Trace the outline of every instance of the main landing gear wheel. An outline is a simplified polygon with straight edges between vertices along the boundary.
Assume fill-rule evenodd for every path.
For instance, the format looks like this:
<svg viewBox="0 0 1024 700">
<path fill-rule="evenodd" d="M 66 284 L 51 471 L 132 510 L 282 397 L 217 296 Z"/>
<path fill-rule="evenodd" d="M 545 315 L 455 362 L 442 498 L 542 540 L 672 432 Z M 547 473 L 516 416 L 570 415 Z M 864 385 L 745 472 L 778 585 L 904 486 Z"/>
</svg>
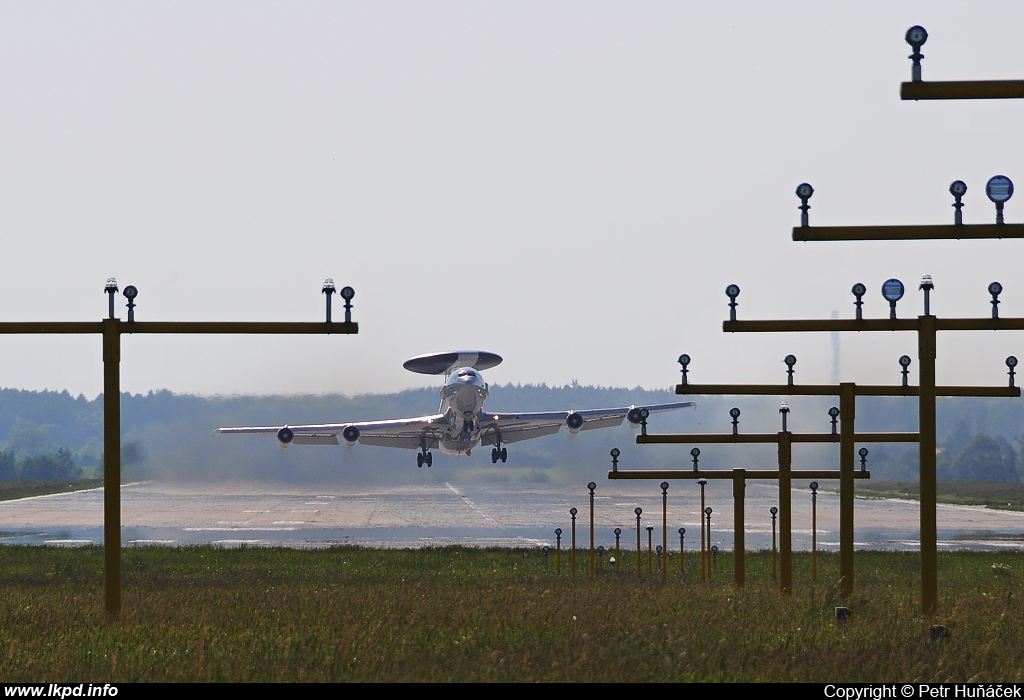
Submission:
<svg viewBox="0 0 1024 700">
<path fill-rule="evenodd" d="M 492 448 L 491 458 L 492 460 L 492 464 L 496 464 L 499 460 L 504 464 L 507 460 L 507 449 L 503 447 L 501 448 Z"/>
<path fill-rule="evenodd" d="M 424 453 L 417 454 L 417 464 L 418 468 L 422 468 L 425 464 L 429 469 L 432 465 L 432 453 L 428 451 Z"/>
</svg>

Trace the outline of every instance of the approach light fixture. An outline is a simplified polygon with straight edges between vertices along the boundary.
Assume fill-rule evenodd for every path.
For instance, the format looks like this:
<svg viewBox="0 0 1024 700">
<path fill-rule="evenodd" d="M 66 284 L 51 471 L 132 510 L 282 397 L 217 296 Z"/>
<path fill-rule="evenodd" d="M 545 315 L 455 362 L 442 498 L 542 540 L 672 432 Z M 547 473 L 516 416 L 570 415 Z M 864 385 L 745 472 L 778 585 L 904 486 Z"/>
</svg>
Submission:
<svg viewBox="0 0 1024 700">
<path fill-rule="evenodd" d="M 861 460 L 861 472 L 866 471 L 866 460 L 869 453 L 868 449 L 865 447 L 859 448 L 858 454 Z"/>
<path fill-rule="evenodd" d="M 922 80 L 921 69 L 921 60 L 925 56 L 919 51 L 923 45 L 927 40 L 928 36 L 927 31 L 921 26 L 915 25 L 908 29 L 905 36 L 906 42 L 912 47 L 913 52 L 909 57 L 912 61 L 912 82 L 919 82 Z"/>
<path fill-rule="evenodd" d="M 350 286 L 346 286 L 341 289 L 339 294 L 345 302 L 344 308 L 345 310 L 345 323 L 351 323 L 351 314 L 352 304 L 351 302 L 355 295 L 355 290 Z"/>
<path fill-rule="evenodd" d="M 840 412 L 838 407 L 833 406 L 828 410 L 828 414 L 831 420 L 831 424 L 832 434 L 837 434 L 837 423 Z"/>
<path fill-rule="evenodd" d="M 115 307 L 114 296 L 118 290 L 118 285 L 116 279 L 113 277 L 108 277 L 105 284 L 104 292 L 108 294 L 109 302 L 109 313 L 108 318 L 112 319 L 115 318 Z"/>
<path fill-rule="evenodd" d="M 681 366 L 682 379 L 681 382 L 685 386 L 687 382 L 688 364 L 690 363 L 691 359 L 689 355 L 684 353 L 680 355 L 677 361 Z"/>
<path fill-rule="evenodd" d="M 592 497 L 596 488 L 596 483 L 592 481 L 587 484 L 587 488 L 589 489 L 590 493 Z"/>
<path fill-rule="evenodd" d="M 667 495 L 667 491 L 669 487 L 669 482 L 665 481 L 664 481 L 659 485 L 663 492 L 663 495 Z"/>
<path fill-rule="evenodd" d="M 817 481 L 814 481 L 810 482 L 809 487 L 811 489 L 812 493 L 812 497 L 816 497 L 816 493 L 818 489 L 819 485 Z"/>
<path fill-rule="evenodd" d="M 1001 293 L 1003 289 L 1002 285 L 997 280 L 988 286 L 988 291 L 992 297 L 991 303 L 992 305 L 992 319 L 998 319 L 998 304 L 1000 303 L 998 297 Z"/>
<path fill-rule="evenodd" d="M 698 471 L 699 456 L 701 452 L 699 448 L 695 447 L 690 450 L 690 455 L 693 461 L 693 471 L 696 472 Z"/>
<path fill-rule="evenodd" d="M 613 448 L 610 450 L 610 454 L 612 462 L 612 470 L 617 472 L 618 459 L 621 453 L 618 448 Z"/>
<path fill-rule="evenodd" d="M 332 297 L 336 290 L 334 282 L 332 278 L 326 278 L 323 284 L 322 291 L 326 296 L 326 322 L 331 324 L 332 318 Z"/>
<path fill-rule="evenodd" d="M 121 294 L 128 300 L 127 308 L 128 310 L 128 315 L 127 322 L 133 322 L 134 320 L 135 299 L 138 295 L 138 289 L 133 285 L 127 285 Z"/>
<path fill-rule="evenodd" d="M 1012 181 L 1007 177 L 1000 174 L 989 179 L 986 185 L 986 194 L 990 200 L 995 204 L 996 210 L 996 224 L 1004 224 L 1003 211 L 1004 205 L 1012 196 L 1014 190 Z"/>
<path fill-rule="evenodd" d="M 787 366 L 787 382 L 790 387 L 794 384 L 794 367 L 798 359 L 794 355 L 790 354 L 785 357 L 783 361 Z"/>
<path fill-rule="evenodd" d="M 955 197 L 955 203 L 951 206 L 955 207 L 954 224 L 958 226 L 963 225 L 962 214 L 962 209 L 964 205 L 961 199 L 967 190 L 967 186 L 962 180 L 956 180 L 950 185 L 949 192 Z"/>
<path fill-rule="evenodd" d="M 855 297 L 855 308 L 856 320 L 862 320 L 863 296 L 866 294 L 867 290 L 866 286 L 862 283 L 857 283 L 852 286 L 851 292 Z"/>
<path fill-rule="evenodd" d="M 740 288 L 735 284 L 729 284 L 725 291 L 730 300 L 729 306 L 730 308 L 730 321 L 736 321 L 736 308 L 737 304 L 736 299 L 740 293 Z"/>
<path fill-rule="evenodd" d="M 736 435 L 738 434 L 738 419 L 742 413 L 738 407 L 734 407 L 730 409 L 729 414 L 732 419 L 733 434 Z"/>
<path fill-rule="evenodd" d="M 924 316 L 930 316 L 930 293 L 934 287 L 933 281 L 930 275 L 922 275 L 922 277 L 919 289 L 924 291 Z"/>
<path fill-rule="evenodd" d="M 902 355 L 899 359 L 899 363 L 902 368 L 902 386 L 906 387 L 909 386 L 909 367 L 912 361 L 911 357 L 907 355 Z"/>
<path fill-rule="evenodd" d="M 809 217 L 808 212 L 810 208 L 808 202 L 814 191 L 812 186 L 807 183 L 801 183 L 796 190 L 796 194 L 801 201 L 801 205 L 799 208 L 801 211 L 801 227 L 809 227 Z"/>
<path fill-rule="evenodd" d="M 1012 388 L 1016 385 L 1014 383 L 1015 373 L 1015 368 L 1017 365 L 1018 361 L 1016 357 L 1011 355 L 1006 358 L 1005 363 L 1008 368 L 1009 382 L 1009 387 Z"/>
<path fill-rule="evenodd" d="M 884 282 L 881 289 L 882 295 L 890 304 L 890 320 L 896 320 L 896 304 L 904 296 L 905 290 L 903 283 L 900 280 L 892 278 Z"/>
</svg>

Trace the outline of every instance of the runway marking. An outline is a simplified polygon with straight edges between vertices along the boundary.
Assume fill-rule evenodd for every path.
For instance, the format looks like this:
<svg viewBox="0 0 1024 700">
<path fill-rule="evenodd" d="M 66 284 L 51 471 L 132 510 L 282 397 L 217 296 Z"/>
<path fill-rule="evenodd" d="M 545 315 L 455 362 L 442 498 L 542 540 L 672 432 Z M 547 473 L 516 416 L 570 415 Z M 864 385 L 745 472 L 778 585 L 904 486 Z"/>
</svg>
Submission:
<svg viewBox="0 0 1024 700">
<path fill-rule="evenodd" d="M 468 498 L 460 491 L 456 487 L 445 481 L 445 485 L 456 495 L 461 498 L 470 509 L 478 514 L 492 524 L 497 525 L 497 523 L 491 516 L 484 512 L 475 505 L 475 503 Z"/>
</svg>

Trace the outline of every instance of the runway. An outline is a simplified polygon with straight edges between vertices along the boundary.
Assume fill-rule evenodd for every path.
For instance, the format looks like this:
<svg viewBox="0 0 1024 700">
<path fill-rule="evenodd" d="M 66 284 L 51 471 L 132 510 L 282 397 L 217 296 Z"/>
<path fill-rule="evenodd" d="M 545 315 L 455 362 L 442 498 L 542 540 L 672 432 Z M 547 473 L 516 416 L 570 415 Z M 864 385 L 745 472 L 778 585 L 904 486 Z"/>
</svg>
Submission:
<svg viewBox="0 0 1024 700">
<path fill-rule="evenodd" d="M 589 494 L 585 486 L 439 483 L 388 487 L 306 486 L 248 483 L 197 487 L 151 482 L 122 486 L 122 541 L 126 546 L 152 544 L 185 545 L 320 547 L 341 544 L 381 547 L 414 547 L 451 545 L 532 547 L 555 543 L 555 528 L 561 528 L 564 547 L 571 539 L 570 507 L 577 508 L 577 542 L 589 547 Z M 69 545 L 102 544 L 102 489 L 0 502 L 0 543 Z M 662 495 L 656 484 L 599 482 L 594 499 L 596 545 L 615 546 L 614 528 L 620 528 L 623 547 L 636 547 L 636 507 L 641 507 L 642 541 L 646 547 L 647 526 L 654 526 L 654 544 L 661 542 Z M 941 549 L 1024 549 L 1024 513 L 940 504 L 937 512 Z M 855 509 L 855 540 L 857 549 L 912 550 L 919 548 L 919 510 L 916 501 L 857 499 Z M 679 528 L 684 526 L 686 547 L 699 546 L 699 489 L 694 483 L 674 482 L 668 493 L 669 546 L 679 548 Z M 769 508 L 778 502 L 778 490 L 769 484 L 749 483 L 746 494 L 746 547 L 757 550 L 771 547 L 772 526 Z M 712 509 L 712 542 L 727 550 L 733 547 L 733 503 L 729 483 L 710 483 L 706 502 Z M 817 510 L 819 548 L 838 549 L 838 493 L 819 492 Z M 810 549 L 812 516 L 810 491 L 793 489 L 793 535 L 795 549 Z"/>
</svg>

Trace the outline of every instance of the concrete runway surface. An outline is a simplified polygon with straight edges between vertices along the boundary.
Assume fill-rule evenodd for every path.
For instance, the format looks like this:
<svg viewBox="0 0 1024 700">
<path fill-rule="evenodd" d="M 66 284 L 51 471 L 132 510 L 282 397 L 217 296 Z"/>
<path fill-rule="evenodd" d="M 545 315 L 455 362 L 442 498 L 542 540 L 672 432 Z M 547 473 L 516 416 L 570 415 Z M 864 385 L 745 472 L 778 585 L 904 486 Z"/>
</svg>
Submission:
<svg viewBox="0 0 1024 700">
<path fill-rule="evenodd" d="M 555 543 L 554 528 L 563 528 L 562 544 L 567 547 L 571 536 L 569 508 L 576 506 L 578 546 L 589 546 L 589 495 L 586 486 L 572 487 L 544 484 L 441 484 L 365 487 L 340 485 L 220 484 L 201 487 L 152 482 L 122 486 L 122 539 L 125 544 L 318 547 L 342 544 L 382 547 L 441 546 L 451 544 L 529 547 Z M 0 543 L 71 545 L 102 542 L 102 489 L 0 502 Z M 646 527 L 653 524 L 655 545 L 661 541 L 662 495 L 656 483 L 598 482 L 595 500 L 596 543 L 614 547 L 614 527 L 621 527 L 623 547 L 636 547 L 636 506 L 642 507 L 642 539 L 646 547 Z M 937 514 L 941 549 L 1024 549 L 1024 513 L 940 504 Z M 919 547 L 919 510 L 916 501 L 856 499 L 855 540 L 858 549 L 911 550 Z M 686 547 L 699 546 L 699 488 L 690 481 L 674 481 L 668 492 L 669 544 L 674 551 L 679 545 L 678 527 L 686 527 Z M 778 504 L 775 485 L 748 482 L 746 504 L 746 548 L 763 550 L 771 546 L 770 506 Z M 711 482 L 706 503 L 712 507 L 712 539 L 720 548 L 733 549 L 733 507 L 730 482 Z M 838 549 L 838 493 L 818 491 L 818 547 Z M 794 548 L 811 548 L 811 496 L 806 488 L 793 489 Z"/>
</svg>

